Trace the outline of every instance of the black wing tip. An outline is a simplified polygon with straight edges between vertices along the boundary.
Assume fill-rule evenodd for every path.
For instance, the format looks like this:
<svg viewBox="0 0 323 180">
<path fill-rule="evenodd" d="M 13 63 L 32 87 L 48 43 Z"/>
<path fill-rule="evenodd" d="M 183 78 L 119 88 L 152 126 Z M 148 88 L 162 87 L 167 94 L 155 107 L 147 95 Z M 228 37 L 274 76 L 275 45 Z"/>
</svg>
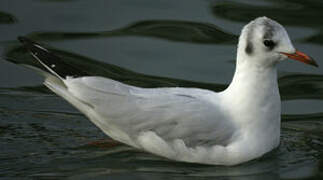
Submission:
<svg viewBox="0 0 323 180">
<path fill-rule="evenodd" d="M 62 79 L 64 79 L 69 76 L 70 77 L 77 77 L 88 76 L 88 74 L 77 68 L 70 65 L 65 62 L 58 56 L 54 53 L 49 50 L 38 43 L 26 37 L 22 36 L 18 36 L 17 38 L 23 45 L 32 55 L 35 59 L 39 61 L 48 71 Z"/>
<path fill-rule="evenodd" d="M 26 48 L 31 54 L 35 55 L 38 53 L 36 52 L 43 51 L 48 51 L 48 50 L 38 43 L 26 37 L 22 36 L 18 36 L 17 39 L 23 44 L 24 48 Z"/>
<path fill-rule="evenodd" d="M 22 36 L 18 36 L 17 38 L 21 43 L 25 45 L 37 44 L 39 44 L 26 37 Z"/>
<path fill-rule="evenodd" d="M 25 44 L 25 42 L 29 41 L 29 39 L 23 36 L 18 36 L 17 38 L 21 43 Z"/>
</svg>

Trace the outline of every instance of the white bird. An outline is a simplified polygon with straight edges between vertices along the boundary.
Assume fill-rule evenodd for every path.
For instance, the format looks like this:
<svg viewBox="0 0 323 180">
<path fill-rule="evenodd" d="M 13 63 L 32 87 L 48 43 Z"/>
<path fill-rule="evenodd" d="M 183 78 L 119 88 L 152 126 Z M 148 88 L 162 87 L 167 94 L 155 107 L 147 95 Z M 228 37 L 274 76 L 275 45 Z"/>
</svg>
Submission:
<svg viewBox="0 0 323 180">
<path fill-rule="evenodd" d="M 239 40 L 237 52 L 236 68 L 232 82 L 226 90 L 218 93 L 207 90 L 195 88 L 141 88 L 128 85 L 104 77 L 92 76 L 87 76 L 78 70 L 65 63 L 52 53 L 38 44 L 22 37 L 18 38 L 31 53 L 50 73 L 44 73 L 45 77 L 44 84 L 51 90 L 65 99 L 83 113 L 98 127 L 111 138 L 139 149 L 173 160 L 206 164 L 223 165 L 236 165 L 259 157 L 277 147 L 280 143 L 281 103 L 277 80 L 276 64 L 285 59 L 289 58 L 317 66 L 313 59 L 294 48 L 285 29 L 278 23 L 266 17 L 261 17 L 252 21 L 243 28 Z"/>
</svg>

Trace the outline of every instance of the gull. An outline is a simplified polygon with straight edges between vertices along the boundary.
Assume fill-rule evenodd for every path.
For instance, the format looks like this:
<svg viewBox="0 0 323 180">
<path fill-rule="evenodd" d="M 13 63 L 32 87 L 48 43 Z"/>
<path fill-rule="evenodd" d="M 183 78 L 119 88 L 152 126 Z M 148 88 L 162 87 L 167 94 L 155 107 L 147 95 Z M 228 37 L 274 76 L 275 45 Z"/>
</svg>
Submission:
<svg viewBox="0 0 323 180">
<path fill-rule="evenodd" d="M 45 77 L 44 84 L 52 91 L 66 100 L 81 112 L 100 129 L 113 139 L 141 150 L 173 160 L 186 162 L 227 166 L 234 165 L 249 161 L 259 157 L 279 146 L 280 142 L 281 102 L 277 80 L 277 63 L 289 58 L 314 66 L 318 66 L 312 58 L 294 48 L 284 27 L 275 21 L 265 17 L 259 17 L 244 26 L 240 34 L 237 51 L 236 67 L 233 79 L 228 88 L 221 92 L 215 92 L 208 90 L 196 88 L 182 88 L 178 87 L 166 88 L 143 88 L 127 85 L 105 77 L 91 76 L 65 62 L 57 56 L 39 44 L 24 37 L 18 38 L 40 64 L 47 70 L 40 73 Z"/>
</svg>

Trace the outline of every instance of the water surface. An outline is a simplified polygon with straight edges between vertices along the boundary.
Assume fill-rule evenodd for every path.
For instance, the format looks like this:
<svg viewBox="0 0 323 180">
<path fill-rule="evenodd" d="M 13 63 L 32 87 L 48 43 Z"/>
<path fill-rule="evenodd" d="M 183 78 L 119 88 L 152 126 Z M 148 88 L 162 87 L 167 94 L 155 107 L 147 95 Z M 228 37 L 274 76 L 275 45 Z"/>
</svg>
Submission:
<svg viewBox="0 0 323 180">
<path fill-rule="evenodd" d="M 31 70 L 18 65 L 23 64 L 38 65 L 15 39 L 20 35 L 27 36 L 45 45 L 69 63 L 77 66 L 89 74 L 108 77 L 125 83 L 142 87 L 196 87 L 219 91 L 226 88 L 233 75 L 237 38 L 243 25 L 256 17 L 265 15 L 276 20 L 285 26 L 295 46 L 299 49 L 309 54 L 322 66 L 322 29 L 323 3 L 319 0 L 302 1 L 298 0 L 227 1 L 205 0 L 156 1 L 142 0 L 96 0 L 92 1 L 70 0 L 1 0 L 0 5 L 0 127 L 0 177 L 35 179 L 54 179 L 58 178 L 79 179 L 267 179 L 322 179 L 323 117 L 323 68 L 313 68 L 291 60 L 279 64 L 279 83 L 282 100 L 282 127 L 281 144 L 279 148 L 259 159 L 235 167 L 209 166 L 174 162 L 116 143 L 105 135 L 69 104 L 49 91 L 41 84 L 42 78 Z"/>
</svg>

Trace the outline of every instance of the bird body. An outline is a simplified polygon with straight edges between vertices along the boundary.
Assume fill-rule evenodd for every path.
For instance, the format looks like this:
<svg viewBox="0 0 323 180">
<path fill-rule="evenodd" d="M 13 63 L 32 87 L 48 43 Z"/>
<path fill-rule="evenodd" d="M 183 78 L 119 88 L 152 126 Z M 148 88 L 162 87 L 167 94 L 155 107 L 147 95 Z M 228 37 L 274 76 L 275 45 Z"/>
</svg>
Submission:
<svg viewBox="0 0 323 180">
<path fill-rule="evenodd" d="M 107 78 L 95 76 L 78 76 L 74 68 L 67 66 L 46 49 L 35 43 L 24 38 L 19 38 L 31 52 L 31 53 L 49 72 L 43 72 L 46 78 L 44 84 L 50 89 L 73 105 L 83 113 L 98 127 L 113 139 L 137 148 L 174 160 L 197 163 L 221 165 L 234 165 L 257 158 L 277 147 L 280 141 L 280 125 L 281 103 L 278 86 L 276 64 L 288 57 L 316 66 L 314 60 L 294 49 L 284 28 L 276 22 L 265 17 L 261 17 L 251 22 L 243 28 L 238 46 L 236 70 L 232 81 L 227 89 L 218 93 L 207 90 L 195 88 L 141 88 L 124 84 Z"/>
</svg>

